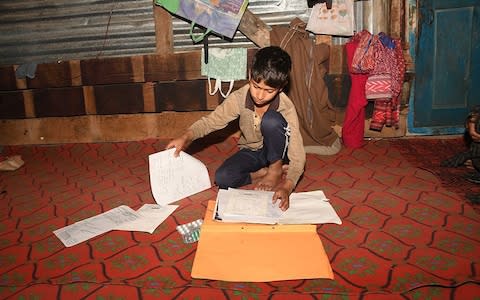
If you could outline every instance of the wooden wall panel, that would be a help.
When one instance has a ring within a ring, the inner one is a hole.
[[[144,57],[145,80],[150,82],[159,81],[190,80],[199,79],[203,78],[201,75],[201,51],[191,51],[193,52],[179,53],[168,56],[152,55],[148,55]]]
[[[95,86],[94,91],[96,107],[96,114],[118,114],[139,113],[144,112],[143,92],[143,88],[142,84],[123,84],[119,85]]]
[[[117,57],[119,58],[95,59],[81,61],[81,65],[82,81],[84,85],[94,85],[122,83],[130,83],[134,82],[134,73],[133,71],[130,57]]]
[[[42,117],[73,116],[86,115],[83,97],[83,89],[80,87],[72,87],[70,88],[64,88],[42,89],[32,91],[34,104],[35,113],[36,117]]]
[[[16,82],[14,67],[12,66],[3,66],[5,67],[0,67],[0,90],[5,91],[11,90],[12,91],[17,89]]]
[[[185,81],[165,82],[159,83],[155,86],[156,104],[157,112],[168,111],[201,111],[207,109],[206,89],[205,80],[196,80],[194,81]]]
[[[156,39],[156,53],[162,55],[167,55],[173,53],[173,32],[172,15],[162,7],[154,4],[154,12]]]
[[[18,119],[25,118],[25,113],[23,95],[22,91],[16,91],[12,92],[0,92],[0,119]]]
[[[34,79],[27,78],[27,84],[28,88],[40,88],[61,87],[65,87],[72,86],[72,82],[71,75],[70,66],[69,62],[62,62],[58,63],[55,63],[39,64],[38,63]]]

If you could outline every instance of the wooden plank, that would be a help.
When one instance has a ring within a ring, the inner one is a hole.
[[[207,109],[205,93],[206,94],[204,81],[195,80],[193,81],[186,81],[164,82],[159,83],[155,86],[156,106],[156,112],[169,111],[201,111]]]
[[[85,111],[87,115],[92,115],[97,114],[95,99],[94,87],[92,86],[83,86],[83,93],[84,101]]]
[[[205,85],[205,89],[206,105],[207,110],[214,110],[218,105],[221,101],[221,96],[219,93],[213,94],[215,95],[210,95],[208,79],[204,81]],[[212,90],[213,89],[215,84],[215,80],[213,78],[211,81]]]
[[[133,74],[133,81],[136,82],[145,82],[145,78],[144,63],[143,56],[132,56],[131,58],[131,62]]]
[[[65,88],[55,88],[32,90],[36,117],[48,117],[63,116],[61,117],[82,115],[86,114],[85,109],[82,87],[67,87]]]
[[[80,60],[72,60],[70,61],[69,62],[70,68],[70,72],[71,82],[72,86],[81,86],[82,84],[82,80],[81,69]]]
[[[160,55],[169,55],[173,53],[173,32],[172,17],[168,11],[161,7],[153,4],[155,25],[156,39],[156,53]]]
[[[247,8],[244,13],[240,22],[238,29],[249,39],[259,47],[262,48],[270,45],[270,35],[271,27],[269,26],[256,16]]]
[[[25,113],[25,117],[28,118],[34,118],[36,117],[34,101],[34,98],[32,90],[24,90],[23,92],[23,96]]]
[[[195,121],[209,113],[207,110],[199,112],[172,112],[141,114],[115,115],[96,115],[59,118],[59,117],[12,120],[2,120],[2,126],[0,126],[0,145],[58,144],[65,143],[115,142],[135,141],[149,139],[170,139],[178,136]],[[400,129],[384,128],[381,133],[368,130],[370,119],[365,119],[365,137],[381,138],[406,136],[406,121],[407,111],[403,111],[400,115]],[[222,136],[238,136],[238,132],[233,127],[217,133]],[[339,111],[338,120],[342,120],[343,111]],[[341,133],[341,126],[337,132]]]
[[[114,115],[96,115],[69,117],[59,117],[13,120],[2,120],[2,126],[0,126],[0,145],[48,144],[71,143],[136,141],[148,139],[173,138],[183,133],[185,129],[208,112],[190,112],[186,113],[170,112],[163,113]]]
[[[151,82],[148,82],[142,85],[143,90],[144,111],[145,112],[154,112],[156,111],[155,92],[155,83]]]
[[[4,90],[9,91],[14,90],[17,88],[17,84],[15,76],[15,72],[13,66],[3,66],[1,67],[0,68],[0,90]]]
[[[118,84],[116,85],[98,85],[94,87],[96,109],[98,114],[114,114],[137,113],[142,113],[144,108],[143,95],[143,84]]]
[[[144,56],[145,81],[149,82],[160,81],[191,80],[200,79],[204,79],[205,77],[201,75],[201,51],[193,51],[178,53],[169,56],[151,55]]]
[[[390,36],[402,39],[400,40],[405,40],[405,1],[401,0],[392,0],[390,7]]]
[[[81,60],[81,66],[82,80],[84,85],[97,85],[123,83],[130,83],[134,82],[134,75],[131,62],[130,57],[118,57],[114,58],[108,58],[85,60]]]
[[[20,119],[26,117],[25,112],[24,95],[25,91],[12,91],[8,92],[0,92],[0,119]]]
[[[27,89],[27,82],[26,78],[15,78],[16,82],[16,88],[19,90]],[[15,70],[19,67],[18,65],[14,65],[14,70]]]
[[[28,88],[35,89],[42,88],[63,87],[67,87],[72,86],[70,63],[66,61],[59,62],[38,64],[36,70],[34,78],[27,78],[27,84]]]

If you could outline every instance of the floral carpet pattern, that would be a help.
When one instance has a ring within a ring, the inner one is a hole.
[[[190,273],[197,244],[184,244],[174,227],[203,217],[208,200],[215,199],[217,191],[215,187],[176,202],[180,207],[151,234],[125,231],[112,231],[67,249],[51,231],[123,204],[136,210],[145,203],[154,203],[149,184],[148,155],[164,149],[166,140],[149,140],[136,142],[34,146],[10,146],[3,148],[6,155],[20,154],[26,164],[16,171],[0,172],[0,299],[307,299],[480,299],[480,218],[475,206],[465,199],[465,192],[478,191],[478,187],[462,179],[458,171],[441,169],[437,163],[463,148],[456,140],[440,141],[433,139],[370,140],[360,149],[344,149],[335,156],[307,155],[306,171],[296,191],[323,190],[343,221],[342,225],[326,224],[316,227],[334,271],[335,280],[319,279],[250,283],[192,279]],[[194,144],[189,152],[207,165],[211,177],[224,159],[236,150],[235,140],[231,138],[216,143]],[[438,145],[442,145],[444,152],[438,151]]]

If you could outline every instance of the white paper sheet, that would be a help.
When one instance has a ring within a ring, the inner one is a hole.
[[[207,168],[202,162],[186,153],[181,151],[179,157],[174,157],[174,148],[149,155],[150,182],[151,186],[152,194],[156,202],[160,205],[166,205],[210,188],[211,184]]]
[[[123,223],[120,225],[115,227],[114,230],[135,231],[140,231],[144,232],[153,233],[158,226],[179,206],[177,205],[171,205],[161,206],[157,204],[144,204],[141,208],[136,211],[140,216],[138,219],[131,221]]]
[[[53,233],[59,238],[66,247],[69,247],[75,245],[99,235],[105,233],[126,222],[131,222],[139,219],[141,216],[129,207],[122,205],[103,213],[77,222],[54,231]]]
[[[216,216],[224,222],[242,222],[253,223],[276,224],[317,224],[330,223],[341,224],[342,222],[328,200],[323,192],[319,190],[315,191],[294,193],[290,194],[290,205],[288,210],[284,212],[278,208],[278,202],[272,206],[273,192],[235,189],[224,190],[220,189],[217,196],[216,207]]]
[[[62,242],[66,247],[70,247],[112,230],[138,231],[151,233],[179,206],[175,205],[160,206],[156,204],[144,204],[139,210],[135,211],[129,207],[124,205],[117,207],[98,215],[79,221],[75,223],[56,230],[53,232]]]
[[[329,223],[342,224],[342,222],[338,215],[330,203],[329,200],[321,190],[317,190],[315,191],[292,193],[290,197],[290,207],[283,215],[279,221],[280,224],[299,224],[300,221],[305,224],[320,224]]]

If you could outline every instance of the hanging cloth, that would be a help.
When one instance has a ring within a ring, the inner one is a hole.
[[[204,50],[202,51],[201,74],[208,77],[209,91],[209,95],[214,95],[218,90],[225,99],[230,94],[233,88],[235,80],[245,80],[247,77],[247,48],[209,48],[208,52]],[[226,82],[229,83],[229,87],[226,92],[222,91],[222,82]],[[212,87],[212,80],[216,81]]]
[[[358,148],[362,146],[364,137],[365,115],[365,107],[367,104],[367,100],[365,94],[365,85],[368,78],[368,74],[356,73],[356,70],[352,67],[352,63],[356,51],[360,44],[360,40],[358,35],[355,35],[350,41],[346,43],[345,47],[347,56],[347,63],[351,80],[351,86],[342,129],[342,139],[345,146],[351,148]]]
[[[331,146],[339,137],[332,127],[335,123],[336,112],[328,97],[328,90],[324,80],[324,77],[327,71],[326,65],[330,52],[329,46],[325,44],[316,44],[305,29],[307,24],[298,18],[294,18],[288,27],[279,25],[273,26],[270,35],[270,40],[272,45],[280,46],[290,55],[292,62],[292,69],[287,94],[294,104],[296,108],[299,119],[300,129],[305,146]]]

